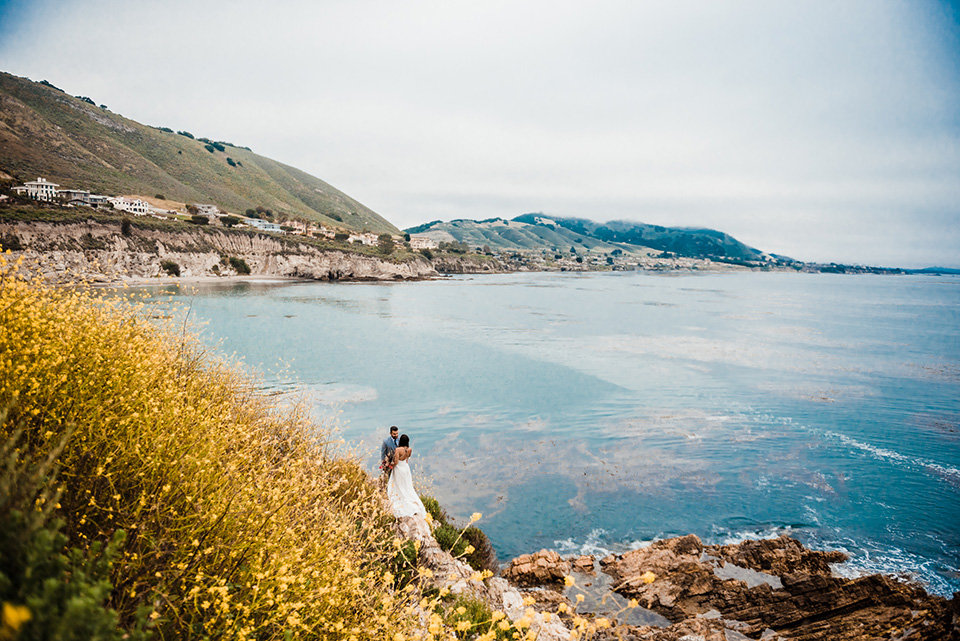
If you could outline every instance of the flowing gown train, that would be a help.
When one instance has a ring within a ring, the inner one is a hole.
[[[406,460],[398,462],[390,475],[387,486],[387,495],[393,514],[398,517],[403,517],[426,514],[426,510],[414,489],[411,470]]]

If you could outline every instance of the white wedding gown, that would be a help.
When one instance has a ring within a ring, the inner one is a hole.
[[[411,470],[406,460],[398,462],[390,475],[387,486],[387,495],[392,511],[397,518],[426,514],[426,510],[422,503],[413,486]]]

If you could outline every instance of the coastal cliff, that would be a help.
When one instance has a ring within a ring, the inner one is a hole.
[[[393,260],[365,254],[317,247],[311,244],[267,234],[214,228],[199,228],[173,231],[91,221],[62,223],[44,222],[18,222],[0,223],[0,236],[27,265],[40,265],[36,268],[48,281],[59,282],[79,277],[95,282],[115,282],[166,277],[177,271],[181,277],[223,277],[246,273],[258,276],[283,277],[333,281],[342,280],[403,280],[435,277],[439,274],[428,259],[418,255],[408,255],[405,260]]]

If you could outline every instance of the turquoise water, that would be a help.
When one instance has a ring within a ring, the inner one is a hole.
[[[942,595],[960,587],[960,277],[864,276],[757,273],[666,275],[610,273],[604,274],[510,274],[414,283],[249,283],[186,288],[177,297],[204,326],[204,339],[262,371],[270,389],[302,389],[319,417],[338,414],[344,439],[366,454],[371,471],[386,427],[394,423],[412,438],[415,477],[457,517],[483,512],[482,524],[503,559],[548,546],[563,553],[621,551],[655,538],[694,533],[713,543],[787,532],[814,547],[844,549],[854,557],[843,572],[877,571],[911,574]]]

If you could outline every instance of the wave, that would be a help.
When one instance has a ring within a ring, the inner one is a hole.
[[[909,469],[919,469],[944,480],[955,487],[960,488],[960,469],[921,457],[906,455],[896,451],[872,445],[835,432],[823,432],[824,436],[835,439],[848,446],[869,453],[878,459],[900,464]]]

